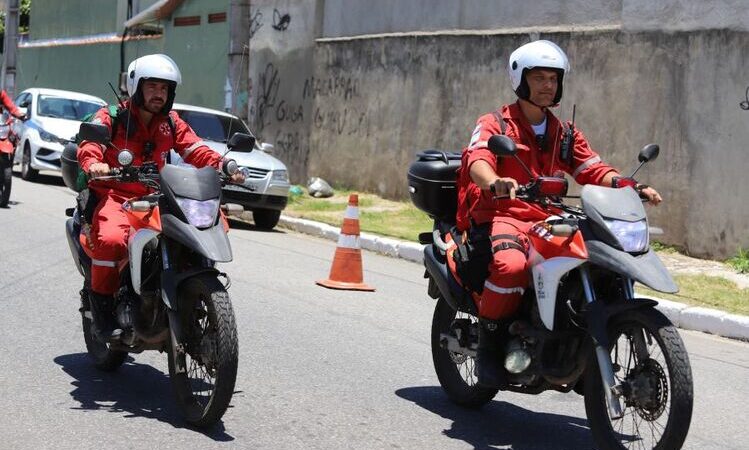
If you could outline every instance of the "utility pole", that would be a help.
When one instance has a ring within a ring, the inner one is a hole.
[[[229,9],[230,33],[228,56],[229,63],[227,80],[225,86],[225,108],[243,119],[247,119],[249,111],[247,101],[249,92],[249,46],[250,34],[249,29],[250,7],[250,0],[231,0]]]
[[[7,5],[5,21],[5,30],[3,54],[4,58],[3,65],[2,82],[2,87],[12,98],[15,93],[16,60],[19,20],[19,0],[7,0]]]

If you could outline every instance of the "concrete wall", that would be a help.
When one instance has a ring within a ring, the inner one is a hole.
[[[555,113],[569,119],[573,103],[577,104],[577,124],[604,159],[627,172],[635,166],[637,151],[650,141],[661,144],[661,157],[641,171],[637,178],[656,186],[667,201],[651,212],[652,223],[667,230],[663,241],[684,246],[695,255],[724,256],[734,254],[739,245],[749,246],[749,210],[736,201],[749,194],[749,189],[741,181],[749,167],[744,150],[749,139],[749,112],[739,108],[749,84],[749,57],[741,49],[749,48],[749,33],[713,30],[686,33],[631,33],[608,31],[600,32],[540,34],[560,44],[569,54],[574,72],[566,79],[564,103]],[[437,35],[319,42],[315,54],[315,78],[337,80],[332,86],[315,93],[308,172],[341,184],[374,191],[390,197],[406,198],[406,169],[416,151],[432,147],[458,151],[468,142],[476,117],[514,99],[504,67],[511,51],[531,38],[526,34],[467,36]]]
[[[712,1],[688,0],[540,0],[522,2],[511,0],[326,0],[324,6],[324,17],[321,37],[331,38],[386,33],[397,33],[418,31],[425,32],[444,30],[500,30],[537,28],[573,30],[577,28],[596,27],[617,27],[629,31],[676,31],[722,29],[749,31],[749,11],[746,0],[726,0]]]
[[[321,82],[312,77],[315,38],[319,33],[322,10],[322,0],[258,0],[251,3],[250,20],[250,60],[249,65],[251,85],[249,97],[249,125],[260,140],[271,142],[275,147],[275,155],[284,161],[289,169],[292,182],[305,184],[307,175],[310,127],[314,115],[313,104],[315,91],[311,87]]]

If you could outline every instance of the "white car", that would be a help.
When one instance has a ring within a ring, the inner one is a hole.
[[[222,111],[189,105],[174,103],[173,108],[206,144],[219,153],[235,160],[240,168],[244,168],[248,175],[243,187],[227,184],[223,189],[222,201],[240,204],[253,213],[253,219],[257,228],[272,229],[277,225],[281,212],[287,205],[290,186],[287,168],[284,163],[269,154],[273,146],[267,143],[257,144],[251,152],[227,151],[226,143],[229,137],[236,132],[252,134],[244,122],[234,115]],[[172,163],[179,163],[179,157],[172,151]]]
[[[101,98],[81,93],[63,90],[40,88],[29,88],[20,93],[14,101],[21,111],[29,116],[26,122],[16,121],[15,131],[19,138],[16,147],[14,163],[21,163],[21,175],[23,179],[30,180],[37,176],[39,170],[61,171],[60,158],[64,145],[72,140],[77,133],[82,119],[107,104]]]

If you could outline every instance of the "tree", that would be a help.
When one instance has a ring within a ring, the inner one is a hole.
[[[28,32],[30,21],[31,0],[21,0],[20,4],[19,13],[19,33],[24,33]],[[5,28],[5,10],[0,11],[0,33],[4,38]]]

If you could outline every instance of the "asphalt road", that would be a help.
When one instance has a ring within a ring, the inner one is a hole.
[[[432,367],[429,343],[429,330],[434,303],[428,296],[420,265],[364,252],[365,280],[377,288],[375,293],[332,291],[315,286],[314,281],[327,276],[335,246],[331,242],[282,231],[264,232],[240,223],[230,234],[236,261],[223,267],[234,280],[230,290],[239,327],[240,361],[236,390],[231,406],[219,426],[207,433],[184,427],[174,405],[164,353],[148,352],[134,356],[116,374],[98,373],[86,359],[76,296],[83,282],[73,265],[63,232],[64,208],[72,206],[74,196],[56,176],[46,176],[34,184],[14,178],[10,209],[0,209],[0,304],[4,326],[0,327],[0,437],[0,449],[162,448],[365,449],[403,448],[408,449],[510,448],[517,449],[593,449],[582,400],[577,394],[546,393],[536,396],[502,393],[481,411],[466,411],[451,404],[442,393]],[[745,410],[749,396],[749,344],[683,331],[692,362],[695,385],[695,412],[684,449],[747,449],[749,440]]]

